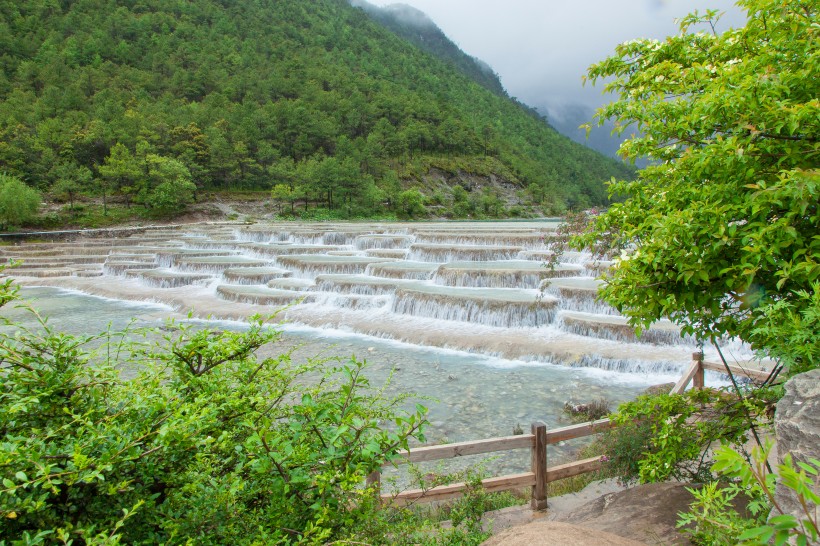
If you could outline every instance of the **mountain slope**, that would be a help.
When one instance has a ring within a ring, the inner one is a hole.
[[[630,174],[626,168],[571,142],[513,102],[491,92],[376,23],[343,0],[256,0],[180,2],[176,0],[80,0],[73,2],[0,0],[0,169],[42,189],[107,193],[148,206],[163,180],[191,180],[200,188],[262,188],[280,184],[293,191],[285,197],[327,205],[367,208],[396,200],[396,172],[407,186],[433,168],[447,172],[496,176],[520,188],[529,187],[549,211],[604,202],[603,179]]]
[[[362,9],[373,18],[397,34],[407,39],[422,49],[453,65],[466,75],[487,89],[504,97],[508,96],[498,76],[488,64],[477,58],[469,56],[447,37],[435,23],[423,12],[405,4],[392,4],[381,8],[363,0],[350,0],[351,5]],[[610,135],[614,125],[608,123],[603,127],[593,126],[589,134],[578,126],[592,121],[595,112],[593,108],[578,104],[564,106],[548,115],[548,108],[537,105],[533,107],[525,105],[521,106],[543,117],[548,124],[561,134],[608,157],[617,158],[617,151],[623,139]]]
[[[378,7],[364,0],[351,0],[351,5],[362,9],[371,17],[398,35],[408,40],[420,48],[450,63],[479,84],[498,95],[506,97],[507,94],[497,75],[488,64],[465,53],[443,33],[439,27],[424,12],[405,4],[393,4],[383,7]]]

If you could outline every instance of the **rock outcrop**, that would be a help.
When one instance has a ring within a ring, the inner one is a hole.
[[[494,513],[494,517],[488,518],[497,533],[481,546],[525,546],[547,544],[607,546],[622,546],[640,544],[690,546],[689,534],[680,532],[676,527],[679,512],[687,511],[693,498],[683,483],[664,483],[640,485],[626,489],[611,479],[594,483],[577,493],[551,498],[546,512],[531,512],[528,506],[505,509]]]
[[[686,488],[689,484],[667,482],[641,485],[620,492],[607,494],[568,513],[560,515],[556,520],[573,523],[585,527],[614,534],[646,544],[653,543],[684,545],[690,544],[687,536],[676,529],[679,512],[687,511],[694,497]]]
[[[799,461],[807,462],[809,458],[820,459],[820,368],[791,378],[785,385],[785,395],[777,404],[775,416],[775,429],[777,441],[778,462],[782,464],[786,454],[791,454],[795,463]],[[805,516],[794,492],[778,483],[775,494],[776,501],[783,510],[802,520]],[[820,483],[815,482],[814,492],[820,494]],[[809,508],[816,510],[815,506]]]

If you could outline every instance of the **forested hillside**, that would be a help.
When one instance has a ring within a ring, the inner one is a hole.
[[[392,4],[381,8],[363,0],[350,0],[351,5],[362,9],[377,21],[400,36],[405,38],[420,48],[452,64],[482,86],[502,96],[508,96],[498,76],[489,65],[480,60],[465,53],[443,33],[441,29],[424,12],[405,4]]]
[[[0,171],[66,200],[85,194],[155,208],[195,189],[279,187],[279,198],[335,208],[369,210],[394,201],[399,193],[431,171],[495,176],[520,188],[547,212],[605,201],[604,180],[629,173],[627,168],[567,140],[511,100],[493,94],[459,72],[376,23],[345,0],[198,0],[194,2],[179,0],[0,0]]]

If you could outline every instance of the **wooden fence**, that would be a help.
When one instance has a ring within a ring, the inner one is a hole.
[[[547,483],[601,469],[602,460],[600,456],[551,467],[548,466],[547,445],[591,435],[610,429],[613,425],[608,418],[595,421],[548,430],[543,422],[532,423],[530,434],[518,435],[415,448],[402,452],[397,464],[418,463],[481,454],[520,449],[529,449],[531,453],[531,471],[483,479],[481,484],[488,493],[532,487],[531,506],[534,511],[547,508]],[[399,506],[414,502],[432,502],[460,497],[469,486],[462,482],[425,489],[408,490],[394,495],[381,495],[382,502]],[[682,393],[691,382],[696,389],[704,387],[704,370],[726,372],[724,365],[704,361],[702,353],[694,353],[692,362],[669,393]],[[755,380],[767,380],[768,372],[747,369],[734,365],[729,365],[733,374]],[[379,487],[381,475],[378,471],[368,476],[368,484]]]

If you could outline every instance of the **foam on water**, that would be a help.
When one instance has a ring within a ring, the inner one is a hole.
[[[451,244],[425,244],[415,243],[410,246],[409,259],[422,262],[482,261],[507,260],[515,258],[524,248],[516,246],[457,245]]]
[[[397,290],[391,309],[394,313],[481,324],[508,328],[546,325],[554,320],[556,299],[538,299],[536,294],[530,298],[520,297],[520,292],[504,294],[501,289],[487,289],[453,288],[449,290],[436,290],[431,286],[421,286],[414,288],[402,288]]]
[[[232,319],[270,312],[277,305],[291,304],[285,313],[289,320],[313,327],[341,328],[357,334],[398,340],[421,346],[447,347],[506,359],[603,368],[621,373],[664,372],[668,362],[684,365],[693,347],[686,348],[674,328],[658,327],[638,340],[611,309],[594,301],[595,283],[576,276],[588,273],[591,256],[581,253],[566,253],[556,271],[550,271],[538,261],[550,254],[543,237],[552,229],[540,222],[438,224],[278,224],[232,227],[208,225],[155,231],[149,236],[88,242],[95,255],[108,254],[103,276],[91,280],[79,275],[100,275],[97,264],[82,265],[82,245],[55,244],[18,248],[21,253],[53,250],[60,253],[59,267],[44,262],[41,274],[32,269],[20,273],[55,275],[38,281],[104,295],[120,295],[123,299],[165,302],[177,309]],[[542,293],[535,289],[543,277],[563,275]],[[409,246],[417,261],[399,260]]]

